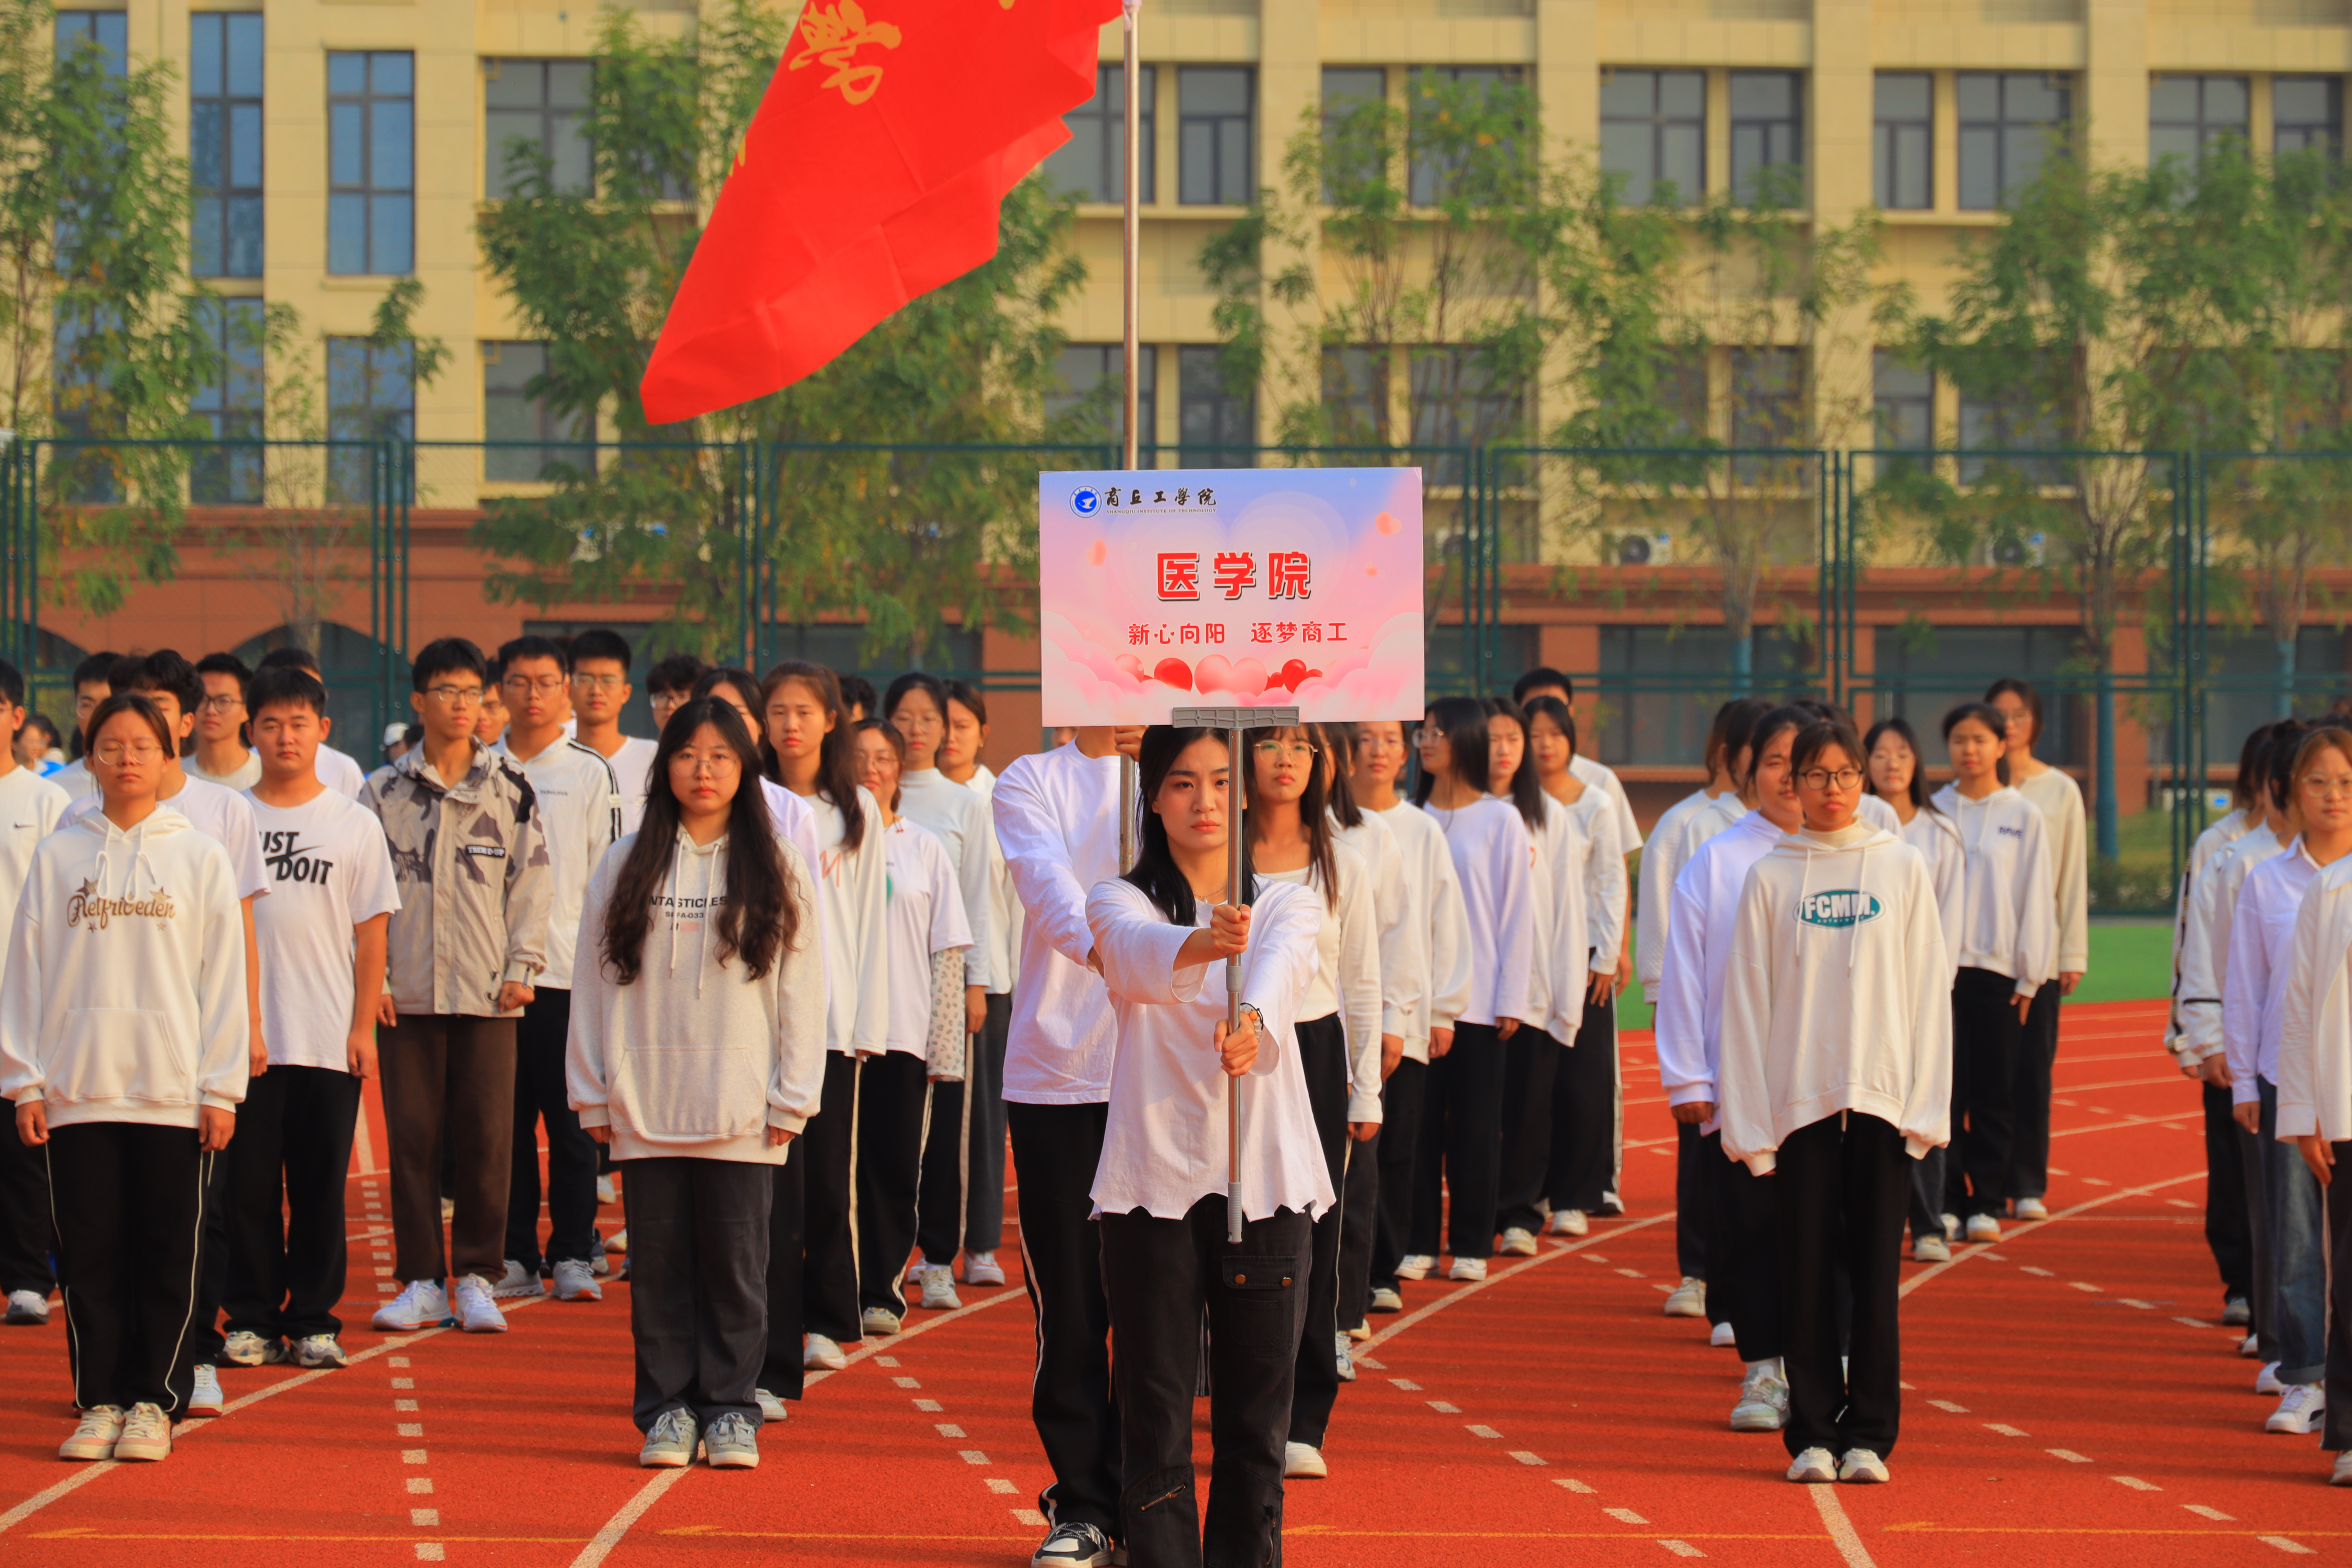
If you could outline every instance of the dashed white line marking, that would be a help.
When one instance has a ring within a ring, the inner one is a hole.
[[[985,1465],[989,1463],[988,1458],[983,1451],[973,1450],[961,1450],[960,1455],[967,1463],[974,1465]]]
[[[2201,1330],[2210,1329],[2216,1325],[2199,1319],[2183,1316],[2175,1316],[2172,1321],[2181,1325]]]
[[[2176,1198],[2165,1200],[2168,1205],[2187,1209],[2191,1209],[2197,1206],[2189,1201]]]
[[[1603,1509],[1603,1512],[1623,1523],[1640,1525],[1649,1523],[1647,1520],[1631,1509],[1620,1507],[1611,1507]]]
[[[1571,1492],[1587,1495],[1593,1495],[1596,1489],[1578,1479],[1570,1478],[1555,1478],[1556,1484]]]
[[[437,1562],[446,1560],[442,1543],[431,1542],[415,1542],[414,1548],[415,1561]]]
[[[992,1492],[1001,1494],[1017,1494],[1018,1489],[1012,1480],[1003,1478],[988,1478],[984,1483]]]
[[[425,1527],[436,1526],[440,1523],[437,1509],[411,1509],[412,1526]]]
[[[1391,1379],[1394,1387],[1408,1392],[1419,1392],[1422,1386],[1418,1383],[1409,1379],[1399,1377]]]
[[[425,1436],[422,1423],[397,1423],[395,1435],[407,1437],[421,1437]]]
[[[406,1479],[406,1489],[410,1494],[429,1495],[434,1491],[434,1483],[430,1478],[423,1477],[413,1477]]]
[[[1948,1400],[1932,1399],[1927,1402],[1934,1407],[1950,1414],[1966,1414],[1969,1413],[1967,1407]]]
[[[2160,1486],[2135,1477],[2121,1475],[2116,1475],[2109,1479],[2131,1489],[2144,1491],[2157,1491],[2162,1489]]]
[[[395,1389],[413,1389],[415,1385],[415,1379],[411,1377],[393,1377],[390,1381],[390,1386]]]
[[[2080,1178],[2086,1186],[2104,1187],[2112,1185],[2110,1182],[2092,1177]],[[2114,1114],[2104,1108],[2093,1107],[2095,1113]]]
[[[1010,1511],[1019,1523],[1034,1528],[1043,1527],[1046,1521],[1044,1515],[1036,1510],[1029,1508],[1013,1508]]]
[[[2038,1278],[2053,1278],[2053,1271],[2031,1266],[2021,1266],[2021,1272]]]
[[[2207,1520],[2217,1521],[2234,1521],[2234,1516],[2207,1505],[2196,1504],[2183,1504],[2184,1510]]]
[[[1613,1270],[1622,1276],[1631,1279],[1641,1279],[1645,1277],[1643,1272],[1633,1268],[1621,1267]]]
[[[1442,1414],[1460,1414],[1460,1407],[1444,1400],[1431,1400],[1427,1402],[1432,1409]]]
[[[1471,1424],[1465,1428],[1473,1435],[1485,1439],[1500,1439],[1502,1436],[1497,1430],[1484,1425]]]
[[[2074,1463],[2087,1463],[2091,1462],[2088,1457],[2066,1448],[2051,1448],[2045,1451],[2052,1456],[2066,1462]]]
[[[2148,1301],[2132,1299],[2117,1299],[2121,1304],[2139,1310],[2153,1310],[2154,1304]]]
[[[1685,1542],[1671,1539],[1661,1539],[1658,1544],[1675,1555],[1689,1558],[1704,1557],[1705,1553],[1699,1549]]]
[[[2101,1288],[2090,1283],[2079,1281],[2072,1281],[2069,1287],[2078,1290],[2095,1294],[2100,1292]]]
[[[386,1365],[390,1367],[406,1367],[411,1365],[411,1358],[404,1356],[391,1356],[386,1358]]]
[[[2315,1549],[2305,1546],[2286,1537],[2273,1535],[2266,1535],[2256,1538],[2263,1543],[2291,1554],[2315,1554]]]
[[[914,1389],[921,1386],[918,1379],[908,1376],[902,1375],[894,1377],[892,1381],[895,1385],[903,1389]]]
[[[1986,1429],[2005,1436],[2024,1436],[2029,1435],[2025,1432],[2010,1425],[1997,1423],[1986,1423]]]
[[[897,1368],[900,1363],[896,1356],[877,1355],[873,1358],[875,1364],[887,1368]]]
[[[966,1435],[959,1425],[949,1423],[937,1423],[934,1427],[940,1436],[950,1438],[963,1438]]]
[[[918,1411],[936,1413],[943,1410],[943,1406],[939,1401],[928,1398],[917,1398],[913,1403]]]
[[[1540,1456],[1528,1451],[1513,1451],[1510,1457],[1520,1463],[1530,1466],[1543,1466],[1548,1462]]]
[[[428,1462],[427,1451],[424,1449],[402,1449],[401,1459],[404,1464],[423,1465]]]

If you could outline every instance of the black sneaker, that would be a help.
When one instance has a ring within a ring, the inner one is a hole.
[[[1126,1563],[1125,1552],[1115,1547],[1104,1531],[1091,1523],[1070,1522],[1054,1525],[1031,1559],[1032,1568],[1108,1568]]]

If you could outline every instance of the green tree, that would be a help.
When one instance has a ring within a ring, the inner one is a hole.
[[[175,571],[188,449],[169,443],[201,432],[187,412],[195,392],[219,376],[221,357],[202,329],[200,294],[186,278],[186,225],[190,205],[185,162],[173,154],[164,110],[173,73],[166,62],[117,58],[87,39],[53,52],[57,16],[46,0],[0,0],[0,423],[20,438],[47,437],[68,443],[53,450],[41,492],[44,554],[72,561],[70,572],[47,574],[52,591],[100,616],[117,610],[134,580],[164,581]]]
[[[868,649],[904,645],[919,654],[943,626],[1018,619],[1005,586],[1033,563],[1035,452],[940,449],[1034,445],[1046,429],[1043,411],[1061,340],[1053,314],[1084,278],[1063,241],[1071,208],[1034,179],[1006,198],[996,258],[893,315],[818,374],[770,397],[675,426],[648,426],[637,391],[662,321],[792,28],[790,19],[744,0],[726,0],[681,39],[651,37],[625,12],[606,15],[599,33],[586,128],[594,178],[590,191],[560,189],[551,162],[522,143],[509,148],[509,195],[478,220],[488,267],[512,300],[524,330],[549,342],[549,370],[529,390],[562,418],[602,421],[621,448],[551,470],[551,494],[489,505],[477,539],[517,565],[488,579],[493,594],[538,604],[618,596],[652,586],[675,596],[676,636],[710,647],[743,647],[742,585],[748,565],[766,574],[779,621],[846,613],[864,617]],[[776,472],[758,475],[746,441],[783,443]],[[746,533],[765,508],[764,555],[752,562]]]

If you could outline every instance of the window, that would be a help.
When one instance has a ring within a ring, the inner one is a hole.
[[[1797,72],[1734,71],[1729,74],[1730,169],[1734,198],[1746,205],[1791,205],[1801,194],[1794,177],[1803,167],[1801,111],[1802,77]]]
[[[1933,373],[1905,365],[1885,350],[1874,353],[1874,416],[1875,443],[1883,449],[1926,450],[1933,447]]]
[[[2150,88],[2149,155],[2151,165],[2168,157],[2179,160],[2187,171],[2195,172],[2208,151],[2226,137],[2234,138],[2242,150],[2250,135],[2251,97],[2248,79],[2238,76],[2166,76],[2155,78]]]
[[[102,361],[110,319],[86,306],[73,311],[58,310],[53,328],[52,374],[53,422],[60,445],[52,459],[52,482],[62,500],[105,505],[121,500],[124,493],[116,455],[106,447],[74,445],[102,438],[110,421],[105,416]]]
[[[331,194],[329,210],[328,269],[331,274],[397,275],[414,270],[414,80],[412,54],[404,52],[331,52],[329,57]]]
[[[1524,102],[1518,69],[1506,67],[1423,68],[1412,73],[1412,103],[1416,119],[1414,153],[1410,172],[1410,200],[1414,205],[1432,206],[1444,200],[1446,180],[1463,163],[1460,154],[1445,150],[1443,137],[1432,132],[1430,117],[1443,112],[1452,100],[1475,104],[1482,114],[1520,110],[1515,119],[1524,117]]]
[[[2044,730],[2034,749],[2041,761],[2063,766],[2084,761],[2077,705],[2058,690],[2060,671],[2073,662],[2076,633],[2067,626],[1921,626],[1915,625],[1874,628],[1874,658],[1876,715],[1907,717],[1940,761],[1941,749],[1935,741],[1943,715],[1959,702],[1979,700],[1992,679],[2016,676],[2031,681],[2043,696]]]
[[[1385,102],[1385,70],[1381,68],[1324,68],[1320,76],[1325,201],[1336,201],[1338,189],[1381,182],[1385,174],[1388,132],[1383,118],[1363,111]]]
[[[1616,70],[1605,71],[1601,89],[1602,173],[1622,176],[1623,199],[1631,203],[1696,204],[1705,194],[1705,75],[1700,71]]]
[[[1874,201],[1884,210],[1925,210],[1932,207],[1932,129],[1933,79],[1930,74],[1880,72],[1874,78]]]
[[[2072,91],[2068,78],[2047,73],[1961,72],[1956,81],[1958,130],[1958,205],[1965,210],[1995,210],[2004,205],[2011,194],[2034,178],[2055,139],[2067,133],[2072,115]]]
[[[1463,484],[1466,479],[1465,456],[1447,449],[1481,446],[1522,437],[1526,399],[1524,385],[1508,378],[1475,349],[1458,345],[1416,349],[1412,355],[1410,383],[1412,441],[1414,447],[1440,449],[1426,460],[1429,483],[1444,486]]]
[[[361,338],[330,337],[327,349],[328,435],[332,441],[413,440],[414,437],[415,391],[412,350],[405,344],[380,348]],[[371,452],[345,447],[331,454],[330,488],[336,500],[348,503],[363,503],[370,495]]]
[[[510,173],[509,161],[518,142],[526,144],[531,155],[549,160],[552,189],[560,193],[587,193],[593,185],[593,167],[585,127],[593,68],[587,60],[492,59],[485,61],[486,194],[493,199],[515,194],[523,184]]]
[[[2331,163],[2340,157],[2342,143],[2342,80],[2338,77],[2274,77],[2273,84],[2274,152],[2281,155],[2307,151],[2315,152]]]
[[[1736,447],[1790,447],[1801,444],[1806,429],[1802,351],[1787,347],[1734,348],[1730,354],[1731,382],[1731,444]]]
[[[263,261],[262,167],[263,18],[260,13],[198,14],[191,16],[190,101],[190,181],[193,198],[191,271],[196,277],[259,278]]]
[[[1185,205],[1248,205],[1255,194],[1253,149],[1254,77],[1249,68],[1182,68],[1179,73],[1179,156],[1180,202]]]
[[[1124,67],[1098,65],[1095,96],[1065,117],[1072,138],[1048,158],[1044,167],[1049,177],[1076,192],[1082,202],[1123,204],[1125,197]],[[1139,202],[1147,205],[1156,201],[1155,146],[1157,78],[1155,67],[1144,66],[1139,79],[1140,99],[1139,150],[1140,163]]]
[[[2053,411],[2037,406],[2031,392],[1971,391],[1962,388],[1958,412],[1958,446],[1962,451],[1990,451],[2014,454],[2059,446],[2059,422]],[[2063,482],[2064,464],[2053,459],[2011,457],[1995,460],[1962,460],[1958,470],[1962,483],[1974,483],[1995,471],[1996,466],[2011,470],[2029,485],[2051,485]]]
[[[1254,390],[1236,395],[1227,386],[1220,361],[1221,350],[1215,345],[1185,345],[1179,350],[1180,442],[1186,447],[1255,447],[1256,438]],[[1185,452],[1184,464],[1193,467],[1254,467],[1255,451]]]
[[[1102,434],[1114,440],[1124,441],[1123,344],[1066,344],[1056,360],[1060,389],[1046,395],[1045,405],[1049,419],[1076,416],[1087,434]],[[1156,346],[1139,344],[1139,446],[1149,448],[1157,442],[1156,394],[1157,374]]]
[[[577,472],[593,468],[595,452],[582,444],[594,441],[594,418],[560,416],[530,390],[530,384],[549,372],[549,356],[545,343],[530,342],[487,342],[482,344],[486,437],[485,479],[492,481],[530,482],[555,479],[557,467]]]
[[[60,10],[55,16],[54,48],[60,57],[81,42],[96,44],[103,52],[108,74],[119,77],[127,72],[127,13],[121,11]]]
[[[1329,443],[1343,446],[1388,445],[1389,434],[1389,384],[1386,351],[1370,346],[1325,347],[1321,359],[1322,400]]]
[[[222,381],[198,389],[192,401],[191,412],[207,426],[215,441],[256,441],[263,437],[265,306],[257,299],[228,299],[198,302],[198,319],[225,367]],[[214,447],[200,451],[190,467],[191,499],[201,504],[258,504],[263,500],[261,449]]]
[[[1619,626],[1599,627],[1599,725],[1588,742],[1596,759],[1611,764],[1690,766],[1701,757],[1717,707],[1731,697],[1731,638],[1723,626]],[[1811,685],[1811,648],[1777,628],[1758,627],[1751,633],[1751,692],[1781,692]],[[1667,545],[1676,564],[1704,556],[1704,545],[1667,531]],[[1688,683],[1683,689],[1655,690],[1660,677],[1680,677]]]

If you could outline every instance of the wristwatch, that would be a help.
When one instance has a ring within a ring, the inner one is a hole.
[[[1246,1015],[1254,1029],[1260,1034],[1266,1033],[1266,1026],[1263,1014],[1256,1005],[1244,1002],[1237,1009],[1237,1015]]]

